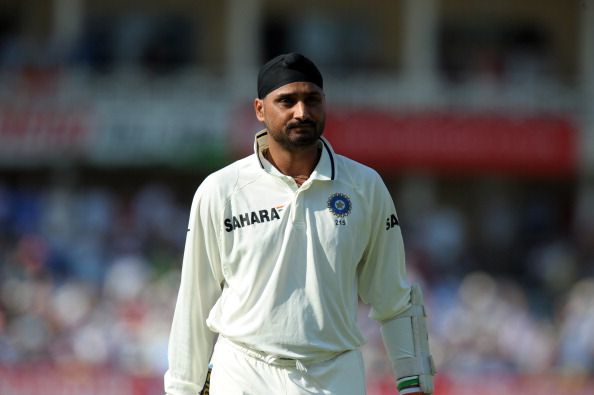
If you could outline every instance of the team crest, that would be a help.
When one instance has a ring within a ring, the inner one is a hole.
[[[337,217],[345,217],[349,215],[352,208],[352,204],[350,199],[347,194],[341,193],[336,193],[331,195],[328,199],[327,204],[328,209]]]

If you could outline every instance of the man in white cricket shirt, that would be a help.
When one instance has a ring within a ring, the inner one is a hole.
[[[403,243],[397,215],[390,195],[379,175],[373,170],[334,152],[329,142],[322,137],[325,124],[325,99],[322,76],[316,66],[303,55],[291,53],[278,56],[264,65],[258,74],[258,96],[254,101],[255,115],[267,127],[255,136],[254,154],[209,175],[197,190],[191,208],[180,287],[172,325],[169,347],[169,368],[165,375],[165,392],[170,395],[194,395],[209,392],[213,395],[327,394],[348,395],[365,394],[364,366],[359,348],[365,342],[356,323],[358,298],[371,306],[370,316],[378,321],[400,394],[429,394],[433,392],[434,365],[429,350],[422,295],[418,286],[411,286],[407,280]]]

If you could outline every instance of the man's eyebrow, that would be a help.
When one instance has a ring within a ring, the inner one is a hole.
[[[276,100],[281,99],[294,97],[298,94],[294,93],[279,93],[275,98]]]
[[[287,93],[279,93],[274,99],[278,100],[286,98],[293,98],[302,96],[305,97],[321,97],[323,96],[320,92],[314,91],[310,91],[312,92],[299,93],[295,92]]]

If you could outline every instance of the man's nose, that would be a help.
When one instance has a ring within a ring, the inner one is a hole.
[[[294,117],[294,118],[299,119],[309,119],[310,115],[308,107],[303,101],[299,101],[295,104]]]

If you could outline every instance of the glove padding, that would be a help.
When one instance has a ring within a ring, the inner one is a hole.
[[[421,290],[417,283],[411,287],[410,308],[388,321],[382,323],[381,331],[384,342],[394,369],[395,378],[413,377],[417,376],[421,390],[426,394],[432,394],[434,391],[433,376],[436,372],[434,362],[429,349],[425,307]]]

